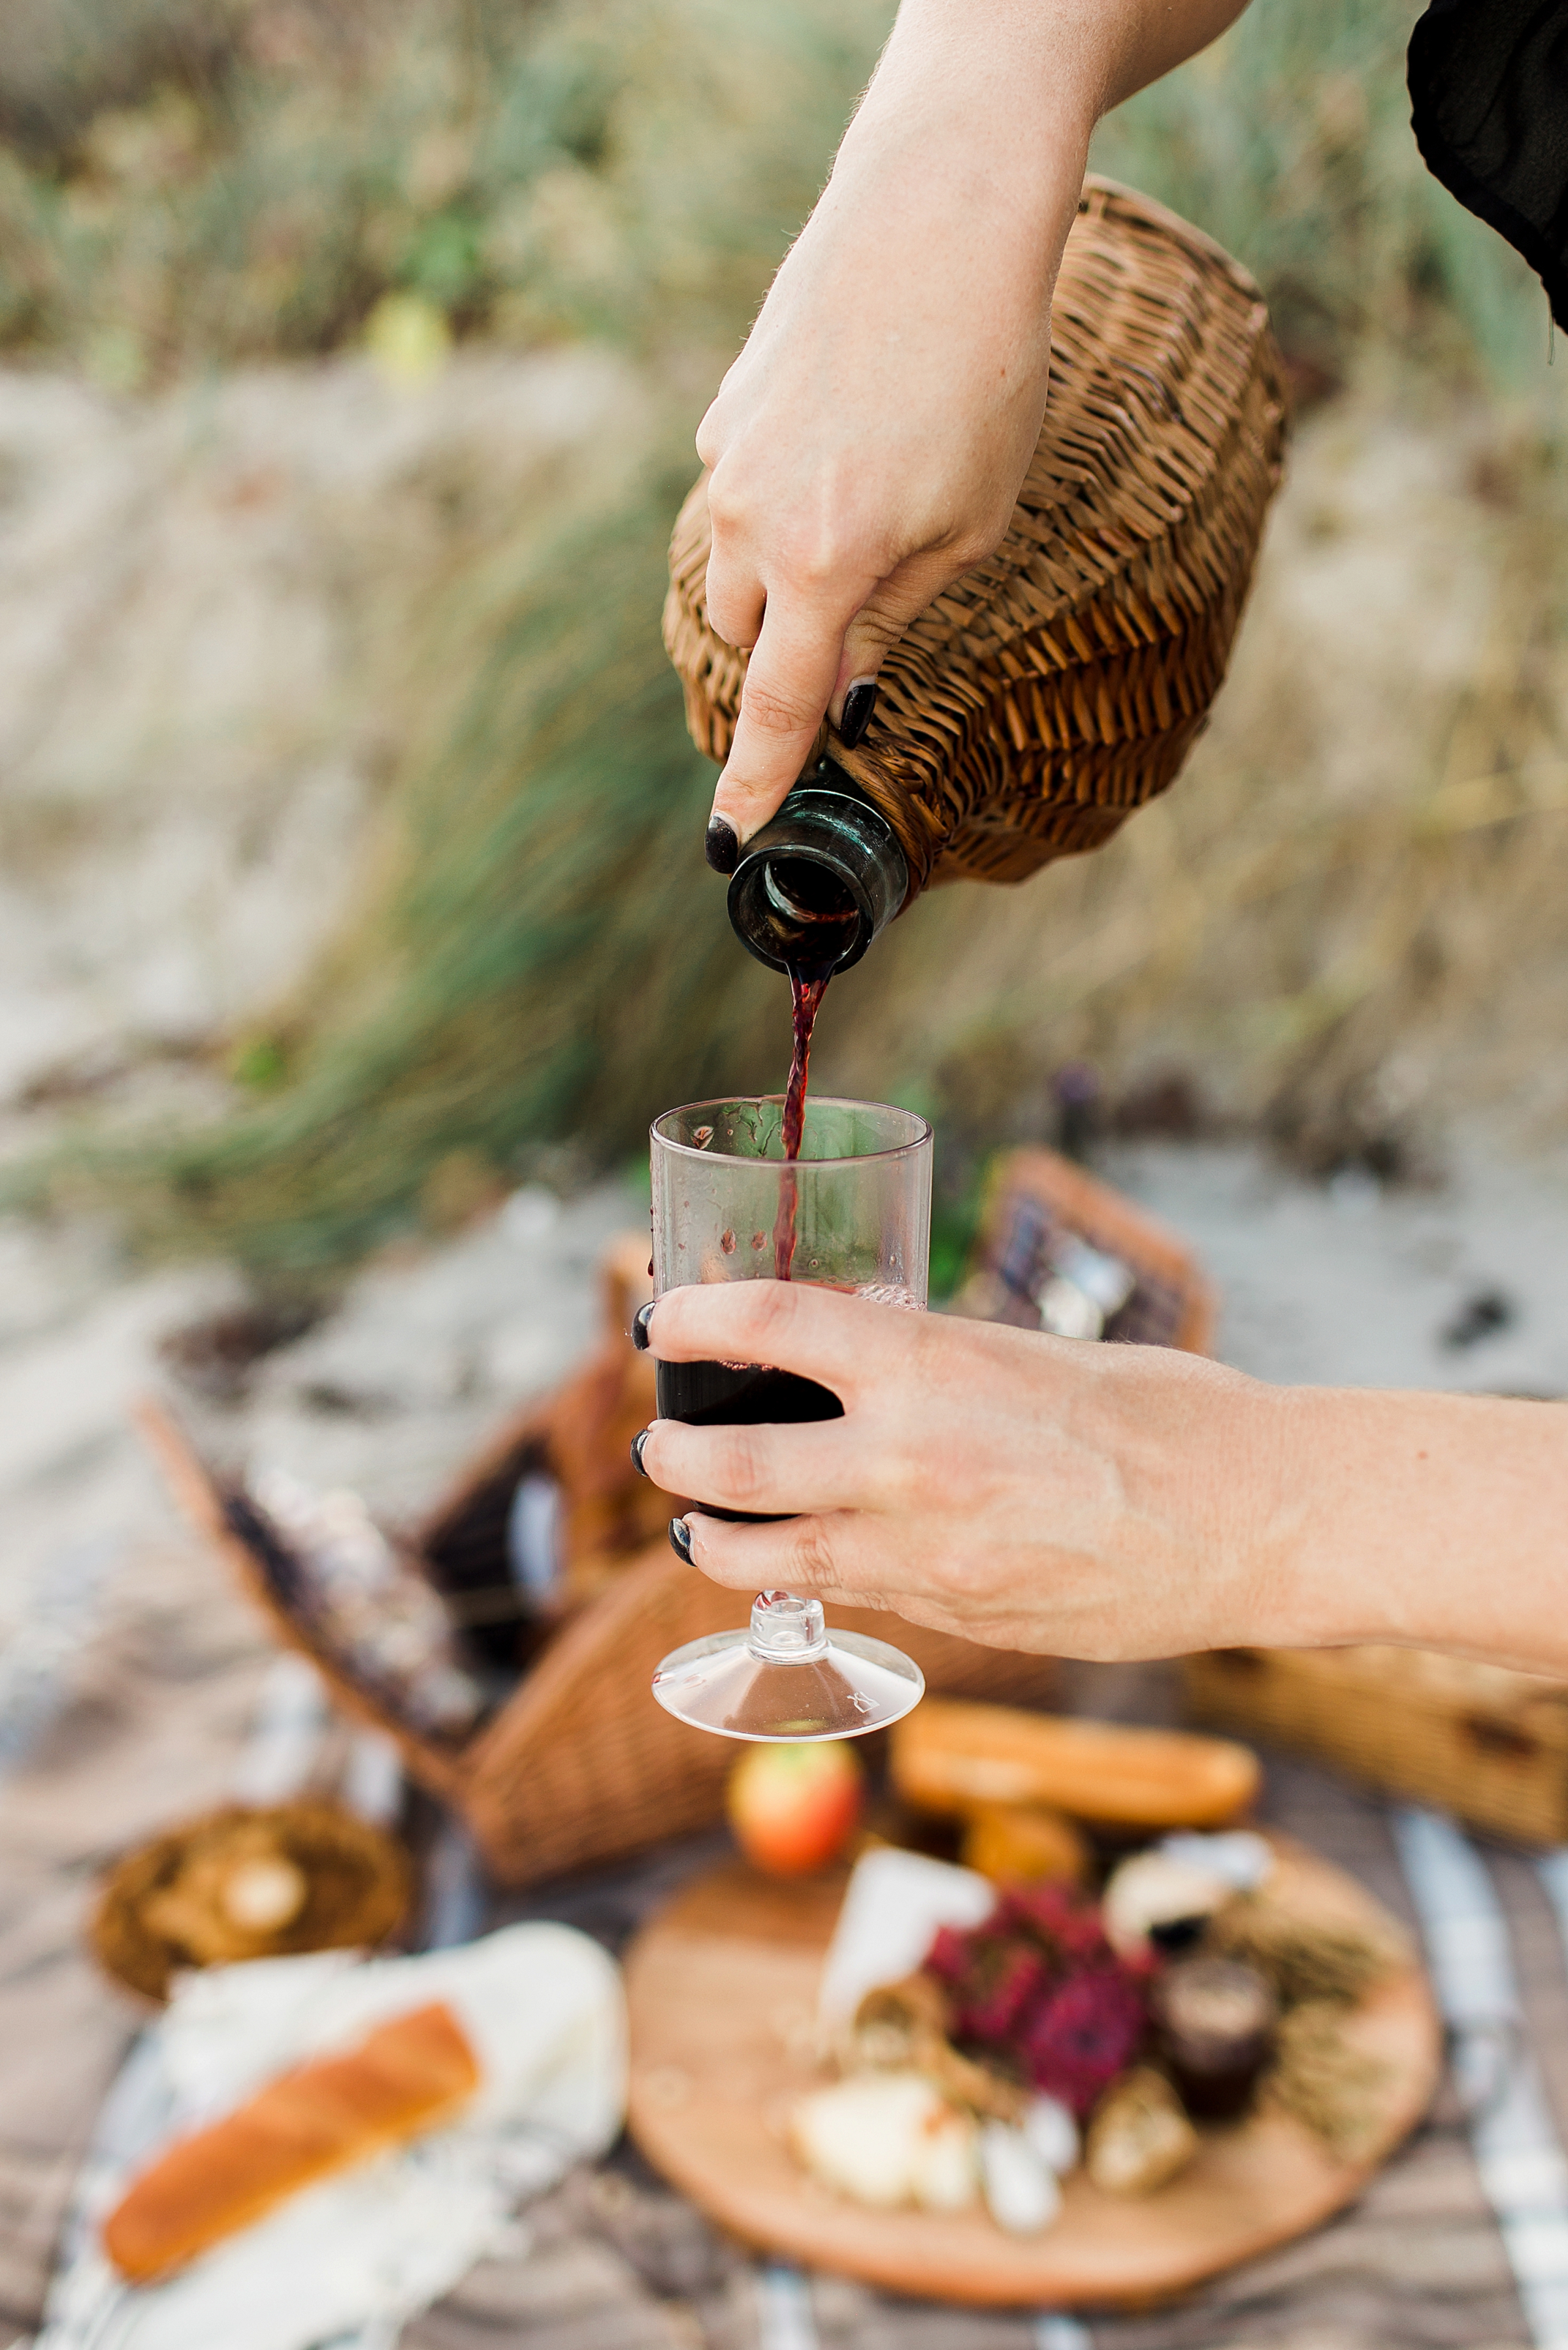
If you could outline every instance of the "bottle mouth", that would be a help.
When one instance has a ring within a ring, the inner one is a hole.
[[[753,871],[746,873],[739,896],[745,939],[754,954],[765,943],[768,960],[809,978],[821,978],[860,959],[874,935],[874,918],[864,889],[857,891],[848,878],[807,852],[787,851],[758,856]]]
[[[877,808],[826,759],[789,794],[775,817],[754,836],[731,879],[727,904],[732,926],[749,951],[770,967],[811,980],[823,979],[857,962],[908,895],[908,865],[895,836]]]

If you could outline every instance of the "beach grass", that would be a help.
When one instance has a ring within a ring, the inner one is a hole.
[[[191,369],[345,348],[410,317],[447,338],[616,341],[647,371],[652,452],[634,487],[607,512],[529,523],[480,579],[446,579],[431,596],[430,640],[453,650],[441,723],[411,749],[394,782],[383,877],[310,980],[236,1045],[234,1110],[200,1132],[72,1149],[15,1180],[14,1196],[109,1196],[150,1244],[216,1247],[277,1267],[338,1263],[421,1221],[437,1224],[566,1149],[577,1168],[616,1162],[670,1101],[782,1080],[788,1025],[776,986],[734,944],[699,847],[713,773],[690,747],[658,633],[666,532],[691,468],[690,431],[818,186],[887,24],[883,1],[759,0],[742,13],[711,0],[235,10],[190,63],[147,0],[142,72],[99,60],[101,103],[0,108],[0,333],[16,359],[65,360],[130,390]],[[1224,1113],[1311,1133],[1364,1105],[1474,1085],[1511,998],[1480,1019],[1490,961],[1513,959],[1534,1000],[1556,972],[1565,834],[1551,814],[1566,717],[1561,404],[1542,396],[1545,305],[1523,266],[1427,177],[1408,130],[1400,25],[1372,0],[1259,0],[1231,35],[1103,126],[1094,161],[1207,227],[1260,275],[1302,400],[1304,467],[1212,732],[1168,804],[1139,815],[1112,849],[1012,892],[947,891],[917,910],[828,1003],[822,1077],[939,1106],[969,1155],[1047,1123],[1051,1069],[1085,1054],[1125,1088],[1161,1060],[1195,1065]],[[1486,645],[1438,675],[1404,640],[1389,597],[1408,596],[1412,627],[1438,626],[1428,573],[1382,557],[1427,546],[1478,567]],[[1336,710],[1334,628],[1292,598],[1334,572],[1366,623],[1345,640]],[[1394,493],[1404,449],[1425,452],[1404,507]]]

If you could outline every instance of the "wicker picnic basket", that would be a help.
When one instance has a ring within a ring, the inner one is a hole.
[[[619,1555],[607,1544],[603,1586],[543,1641],[499,1711],[463,1742],[443,1742],[413,1724],[312,1637],[265,1554],[235,1522],[230,1488],[205,1467],[166,1412],[144,1409],[143,1426],[177,1497],[239,1575],[283,1640],[310,1656],[346,1712],[395,1737],[411,1778],[464,1815],[496,1880],[517,1886],[617,1858],[716,1822],[734,1751],[729,1742],[676,1722],[649,1696],[654,1668],[674,1646],[731,1627],[743,1614],[742,1603],[675,1558],[663,1534]],[[653,1416],[652,1392],[620,1409],[640,1385],[641,1363],[619,1339],[543,1409],[518,1416],[411,1537],[438,1591],[461,1604],[464,1593],[497,1580],[508,1501],[522,1474],[548,1461],[569,1474],[566,1450],[556,1446],[561,1423],[602,1412],[607,1390],[618,1390],[613,1419],[635,1430]],[[1052,1660],[1005,1653],[902,1624],[895,1633],[936,1690],[1004,1702],[1040,1702],[1051,1692]],[[835,1624],[887,1638],[889,1619],[868,1611],[834,1609]],[[652,1492],[662,1524],[677,1503]]]
[[[743,1613],[733,1593],[712,1585],[670,1553],[664,1527],[677,1503],[636,1475],[628,1457],[631,1437],[655,1415],[652,1361],[627,1343],[631,1315],[649,1294],[646,1236],[632,1236],[608,1252],[603,1268],[604,1338],[587,1366],[547,1399],[512,1417],[403,1541],[459,1621],[484,1622],[484,1599],[507,1583],[506,1518],[521,1478],[543,1467],[558,1480],[565,1505],[568,1607],[559,1622],[524,1635],[510,1693],[469,1738],[442,1741],[410,1721],[391,1696],[329,1650],[301,1609],[285,1561],[257,1537],[236,1481],[213,1472],[166,1409],[144,1404],[140,1424],[176,1499],[230,1564],[284,1641],[310,1656],[345,1711],[395,1737],[412,1779],[464,1814],[497,1880],[520,1885],[616,1858],[717,1821],[734,1752],[729,1742],[680,1725],[651,1700],[649,1685],[660,1657],[680,1643],[732,1627]],[[1000,1164],[977,1253],[977,1272],[1006,1257],[1018,1216],[1047,1217],[1121,1255],[1139,1276],[1123,1335],[1189,1346],[1206,1339],[1209,1294],[1190,1257],[1137,1208],[1051,1152],[1016,1152]],[[835,1624],[895,1640],[918,1660],[933,1691],[1004,1703],[1041,1704],[1053,1693],[1054,1661],[984,1647],[867,1611],[834,1608]]]
[[[1094,848],[1175,778],[1223,677],[1267,509],[1280,475],[1287,400],[1282,368],[1257,285],[1216,244],[1159,205],[1108,181],[1087,180],[1055,287],[1049,399],[1039,442],[1007,534],[994,556],[965,574],[917,619],[883,666],[874,723],[855,750],[826,733],[823,743],[886,815],[909,862],[911,898],[930,882],[962,877],[1015,882],[1056,857]],[[717,761],[728,755],[747,661],[709,628],[703,597],[711,536],[704,475],[689,496],[673,532],[664,640],[683,682],[692,739]]]
[[[961,1314],[1029,1328],[1042,1326],[1038,1295],[1056,1243],[1068,1236],[1124,1264],[1133,1278],[1130,1292],[1105,1328],[1111,1342],[1167,1346],[1199,1355],[1210,1351],[1215,1320],[1215,1295],[1197,1259],[1178,1235],[1083,1167],[1044,1148],[1023,1148],[1001,1156],[991,1168],[970,1268],[954,1306]]]
[[[1369,1645],[1328,1651],[1228,1650],[1189,1658],[1184,1667],[1188,1711],[1206,1724],[1282,1744],[1387,1794],[1449,1810],[1478,1828],[1521,1844],[1552,1846],[1568,1842],[1568,1685],[1538,1676],[1425,1651]]]
[[[176,1498],[224,1556],[285,1641],[310,1656],[345,1711],[395,1737],[411,1778],[465,1816],[496,1879],[518,1885],[616,1858],[718,1820],[732,1745],[677,1722],[649,1697],[655,1666],[670,1648],[738,1621],[736,1595],[714,1586],[673,1556],[663,1530],[678,1503],[637,1476],[628,1456],[630,1438],[655,1415],[651,1358],[633,1353],[625,1334],[640,1296],[646,1237],[611,1253],[604,1274],[606,1335],[595,1357],[550,1399],[513,1417],[404,1540],[458,1617],[506,1581],[505,1529],[511,1500],[523,1475],[544,1468],[558,1478],[565,1503],[570,1606],[558,1625],[537,1631],[510,1695],[470,1738],[441,1741],[405,1719],[390,1698],[325,1648],[297,1605],[290,1577],[237,1506],[238,1482],[213,1473],[161,1406],[143,1405],[140,1423]],[[1009,1702],[1039,1702],[1050,1693],[1052,1660],[1009,1654],[903,1625],[897,1634],[937,1690]],[[835,1610],[836,1623],[885,1637],[888,1619],[869,1611]]]

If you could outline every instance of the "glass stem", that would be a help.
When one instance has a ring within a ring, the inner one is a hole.
[[[828,1644],[823,1608],[819,1601],[780,1590],[760,1592],[753,1605],[748,1645],[749,1652],[760,1661],[778,1664],[813,1661],[826,1653]]]

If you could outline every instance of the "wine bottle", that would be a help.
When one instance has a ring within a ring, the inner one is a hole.
[[[774,816],[752,837],[732,877],[728,895],[729,918],[741,941],[753,955],[774,969],[820,981],[856,963],[905,902],[909,880],[908,862],[893,830],[871,800],[831,758],[824,756],[793,786]]]
[[[846,736],[829,720],[821,763],[797,782],[774,822],[753,837],[730,883],[731,919],[753,954],[805,978],[826,975],[862,955],[884,923],[939,880],[1016,884],[1054,859],[1096,849],[1177,777],[1223,677],[1267,510],[1279,479],[1289,390],[1258,286],[1210,239],[1130,190],[1090,177],[1066,242],[1054,295],[1050,392],[1034,455],[1001,543],[918,613],[878,666],[874,708]],[[673,530],[663,640],[682,683],[689,729],[697,746],[721,766],[732,754],[749,657],[713,630],[705,597],[712,534],[705,473],[689,494]]]

